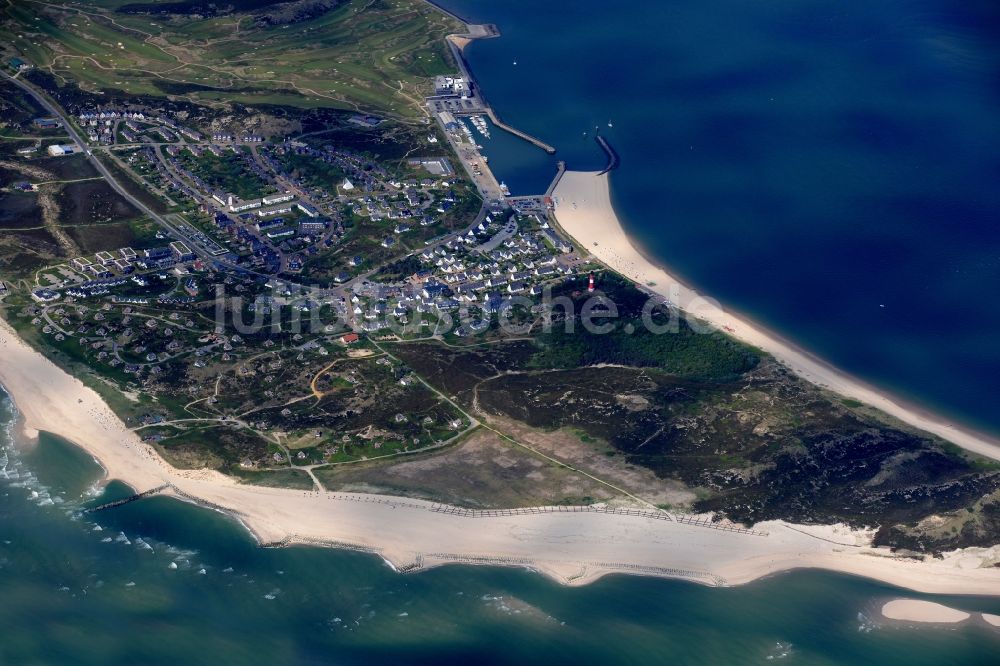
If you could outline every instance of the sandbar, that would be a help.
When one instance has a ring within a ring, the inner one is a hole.
[[[938,603],[928,601],[907,599],[895,599],[884,604],[881,611],[883,616],[893,620],[928,623],[947,623],[951,624],[961,622],[970,618],[970,614]]]

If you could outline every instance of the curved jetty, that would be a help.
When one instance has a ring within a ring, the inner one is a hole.
[[[597,175],[603,175],[618,167],[620,162],[619,157],[617,153],[604,136],[598,134],[594,137],[597,142],[606,153],[609,161],[605,169],[598,173]]]
[[[552,146],[533,136],[523,131],[509,125],[500,120],[493,108],[487,105],[485,112],[495,126],[529,142],[543,150],[550,155],[556,153],[556,149]]]

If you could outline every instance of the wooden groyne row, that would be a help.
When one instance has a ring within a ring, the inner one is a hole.
[[[617,153],[604,136],[598,134],[594,137],[597,142],[606,153],[609,161],[606,167],[597,175],[603,175],[618,167],[620,162],[620,159]]]
[[[459,563],[483,565],[516,566],[530,567],[535,563],[529,558],[497,556],[479,556],[449,553],[428,553],[425,557]],[[420,558],[419,564],[423,566],[423,558]]]
[[[83,513],[91,513],[114,508],[125,505],[143,498],[149,496],[153,495],[169,488],[171,484],[165,484],[125,498],[102,504],[96,507],[85,509]]]

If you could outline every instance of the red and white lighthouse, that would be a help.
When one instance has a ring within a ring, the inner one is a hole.
[[[593,292],[595,289],[595,281],[594,274],[590,273],[589,277],[588,288],[588,292]]]

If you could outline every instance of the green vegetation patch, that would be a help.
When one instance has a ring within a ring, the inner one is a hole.
[[[703,380],[726,380],[735,378],[752,369],[759,363],[761,356],[757,351],[717,331],[705,332],[695,330],[683,316],[674,311],[656,309],[649,320],[665,332],[654,332],[644,324],[641,314],[647,296],[616,276],[605,276],[601,282],[602,297],[617,311],[618,317],[593,317],[593,328],[585,326],[581,315],[592,295],[569,286],[561,286],[552,296],[572,299],[572,311],[569,317],[561,306],[554,307],[556,317],[550,330],[535,338],[539,349],[530,362],[532,366],[540,368],[573,368],[601,364],[615,364],[639,367],[654,367],[681,377]],[[598,305],[591,312],[612,312],[608,306]]]
[[[250,158],[246,148],[237,153],[225,152],[218,156],[206,151],[197,157],[186,151],[182,151],[179,156],[180,161],[195,175],[199,177],[215,190],[233,194],[242,199],[251,199],[275,192],[276,188],[263,180],[250,169],[247,162]]]
[[[679,482],[698,493],[695,510],[716,512],[739,522],[752,523],[773,519],[820,524],[844,522],[857,526],[881,527],[876,539],[879,544],[933,552],[956,546],[990,545],[1000,538],[991,503],[980,500],[1000,490],[1000,470],[938,440],[904,431],[873,416],[853,412],[818,388],[796,378],[767,357],[735,378],[682,377],[654,366],[630,367],[526,368],[525,357],[538,361],[530,341],[458,349],[439,343],[396,343],[392,350],[436,386],[454,396],[468,408],[520,422],[545,433],[568,431],[599,453],[605,441],[630,464],[651,470],[667,484]],[[925,526],[937,514],[963,511],[972,505],[976,513],[944,535]],[[623,337],[619,331],[603,338]]]
[[[279,487],[306,490],[313,490],[314,484],[307,472],[295,469],[263,471],[237,469],[229,471],[232,475],[244,482],[249,484],[270,487]]]
[[[455,70],[443,38],[461,26],[429,4],[418,0],[266,3],[242,0],[234,3],[181,2],[125,4],[102,2],[83,7],[10,2],[0,10],[0,38],[37,66],[92,91],[122,91],[132,95],[150,95],[162,98],[172,95],[241,103],[265,94],[272,103],[303,107],[332,106],[354,110],[361,108],[409,118],[420,115],[421,96],[430,91],[430,77]]]

